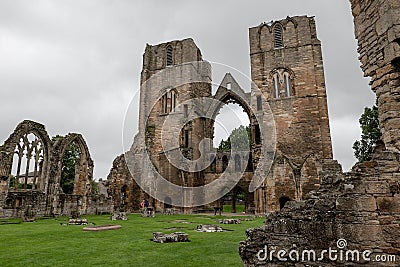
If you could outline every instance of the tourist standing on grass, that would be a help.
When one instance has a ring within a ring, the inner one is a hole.
[[[145,210],[145,200],[142,200],[141,204],[140,202],[141,211],[144,212]]]

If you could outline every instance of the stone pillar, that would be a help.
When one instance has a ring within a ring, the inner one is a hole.
[[[236,191],[233,189],[231,194],[232,198],[232,211],[231,209],[232,213],[236,213]]]

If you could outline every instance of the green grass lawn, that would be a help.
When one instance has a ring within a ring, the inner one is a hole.
[[[245,205],[243,204],[236,204],[236,212],[239,216],[239,214],[244,212],[245,208]],[[232,206],[230,205],[224,205],[223,208],[223,212],[230,213],[232,212]]]
[[[15,223],[17,220],[11,220],[9,225],[5,219],[0,222],[0,266],[119,266],[243,266],[238,253],[239,241],[245,240],[245,229],[262,225],[263,218],[256,218],[252,221],[244,221],[238,225],[221,225],[230,231],[215,233],[200,233],[195,231],[197,224],[217,224],[216,219],[220,216],[192,215],[158,215],[154,218],[143,218],[137,214],[132,214],[127,221],[111,221],[108,216],[86,216],[87,220],[95,225],[114,224],[120,224],[122,229],[97,232],[85,232],[81,229],[85,226],[60,225],[67,222],[67,218],[59,218],[43,219],[30,223]],[[156,243],[151,241],[152,233],[158,231],[166,233],[181,231],[188,233],[190,242],[184,243]],[[175,220],[180,220],[189,223],[183,223]]]

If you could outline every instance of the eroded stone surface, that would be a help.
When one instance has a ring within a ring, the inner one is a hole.
[[[70,215],[75,212],[82,214],[94,214],[101,210],[103,212],[110,212],[111,205],[110,200],[103,195],[92,195],[93,163],[87,145],[82,135],[75,133],[71,133],[63,137],[59,136],[54,144],[50,139],[44,125],[29,120],[25,120],[19,124],[11,135],[0,148],[0,218],[12,218],[21,217],[26,218],[26,211],[37,216],[51,216]],[[62,191],[61,184],[62,161],[65,150],[74,142],[79,154],[79,161],[76,167],[74,188],[72,194],[66,194]],[[11,181],[11,172],[14,160],[18,161],[18,167],[24,159],[34,162],[34,169],[28,168],[24,169],[18,168],[15,180]]]
[[[189,241],[188,236],[188,234],[183,232],[176,232],[169,234],[164,234],[161,232],[157,232],[153,233],[153,241],[159,243],[179,242],[187,242]]]
[[[81,230],[86,231],[92,231],[96,232],[98,231],[113,230],[120,229],[121,227],[121,225],[103,225],[99,226],[95,226],[85,227]]]
[[[219,223],[224,224],[240,224],[240,219],[223,219],[219,220]]]
[[[384,263],[375,261],[361,260],[356,262],[331,260],[318,261],[319,266],[358,266],[397,266],[400,259],[400,225],[399,198],[400,156],[398,152],[400,136],[398,121],[400,112],[399,89],[399,52],[398,48],[400,9],[400,2],[396,0],[351,0],[355,26],[355,33],[358,40],[360,57],[364,74],[372,78],[372,89],[377,93],[380,124],[384,135],[383,142],[374,149],[372,161],[356,164],[348,174],[341,173],[339,169],[327,168],[322,177],[322,185],[318,191],[310,193],[305,200],[297,202],[288,202],[280,212],[268,213],[264,226],[246,230],[247,240],[240,243],[239,251],[245,266],[280,266],[284,263],[275,253],[273,257],[264,257],[265,249],[292,251],[316,250],[318,257],[324,249],[336,249],[365,251],[372,250],[371,259],[383,255],[392,255],[396,258]],[[306,260],[300,261],[286,261],[284,266],[315,265],[316,261]],[[345,248],[340,246],[346,242]]]
[[[201,224],[197,225],[197,231],[200,232],[221,232],[223,231],[222,227],[218,226],[219,225],[209,224]]]

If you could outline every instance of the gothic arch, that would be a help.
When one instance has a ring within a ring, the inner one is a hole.
[[[56,174],[56,178],[53,182],[59,187],[61,181],[62,169],[62,164],[63,156],[66,150],[73,144],[75,144],[78,150],[79,156],[79,163],[77,164],[74,184],[73,195],[88,195],[91,191],[91,184],[93,177],[93,160],[92,160],[86,143],[81,134],[71,133],[66,136],[61,138],[55,142],[54,146],[53,157],[57,159],[55,165],[57,169]]]
[[[213,117],[215,118],[218,112],[223,105],[232,102],[239,104],[245,111],[248,115],[250,120],[254,117],[250,105],[250,94],[243,91],[236,82],[230,74],[227,74],[224,79],[225,80],[221,83],[225,86],[220,86],[214,96],[214,98],[222,103],[216,109]],[[225,84],[229,84],[227,83],[231,83],[231,89],[227,89]],[[232,81],[229,80],[232,79]]]
[[[51,142],[44,125],[30,120],[25,120],[20,123],[9,137],[0,148],[0,176],[1,180],[6,181],[10,183],[9,177],[11,175],[14,157],[16,151],[16,147],[22,142],[24,146],[29,144],[31,146],[35,145],[26,139],[27,135],[33,134],[38,141],[43,146],[42,151],[43,161],[39,164],[41,164],[39,173],[35,173],[34,179],[37,179],[37,185],[33,188],[44,192],[47,188],[47,183],[49,175],[49,171],[51,147]],[[19,156],[19,161],[22,159]],[[28,166],[28,173],[30,169]],[[38,163],[35,159],[36,163]]]

